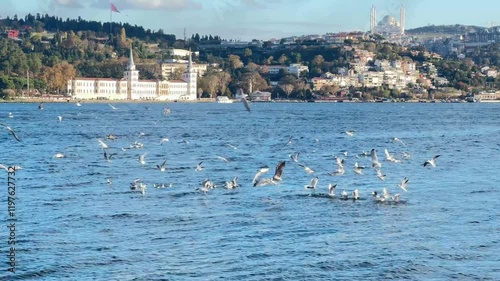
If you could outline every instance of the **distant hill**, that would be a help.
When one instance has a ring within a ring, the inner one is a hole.
[[[405,33],[414,35],[419,34],[431,33],[434,34],[446,34],[453,35],[464,34],[474,32],[485,29],[485,27],[466,25],[454,24],[456,25],[431,25],[410,29],[405,30]]]

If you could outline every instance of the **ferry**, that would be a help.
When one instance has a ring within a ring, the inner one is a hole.
[[[219,103],[233,103],[234,101],[230,99],[226,96],[220,96],[216,97],[216,102]]]

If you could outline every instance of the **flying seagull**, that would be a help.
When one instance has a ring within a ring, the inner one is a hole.
[[[164,160],[161,165],[158,165],[156,166],[158,170],[160,170],[162,172],[166,170],[166,160]]]
[[[283,170],[285,166],[286,162],[284,161],[280,161],[277,166],[275,170],[275,173],[272,179],[276,181],[280,181],[282,180],[282,176]]]
[[[263,175],[261,174],[267,173],[269,171],[269,167],[268,166],[264,166],[260,168],[259,169],[254,177],[253,181],[252,182],[254,185],[254,187],[260,177]]]
[[[247,102],[246,97],[242,97],[241,100],[245,107],[248,112],[252,112],[251,111],[248,101]]]
[[[204,162],[202,161],[198,163],[195,169],[195,171],[200,171],[204,168],[200,165]]]
[[[140,155],[138,161],[139,161],[141,165],[145,165],[146,164],[145,159],[145,157],[147,153],[143,153],[145,154]]]
[[[377,168],[375,167],[380,167],[382,166],[378,159],[376,152],[375,148],[374,150],[373,148],[370,153],[372,160],[372,167]]]
[[[5,126],[3,127],[8,130],[17,141],[20,141],[20,139],[13,129],[5,124],[1,123],[0,124],[1,126]]]
[[[305,168],[303,169],[307,172],[305,173],[311,174],[315,172],[309,167],[303,164],[299,163],[297,163],[300,167]]]
[[[334,197],[335,195],[335,191],[337,184],[333,185],[330,183],[328,187],[329,192],[329,196]]]
[[[116,110],[119,109],[114,106],[110,104],[108,104],[111,108],[112,110]]]
[[[319,179],[318,177],[314,177],[311,181],[309,185],[304,185],[305,189],[311,189],[316,190],[317,184]]]
[[[104,157],[106,161],[111,162],[111,158],[115,155],[117,154],[115,153],[107,154],[106,150],[105,152],[104,150]]]
[[[98,141],[100,146],[103,148],[101,149],[105,149],[109,148],[107,144],[103,141],[101,139],[97,138]]]
[[[422,165],[425,167],[429,165],[433,167],[436,167],[436,162],[435,162],[438,157],[440,157],[440,155],[438,155],[434,156],[432,159],[425,161],[426,162]]]
[[[396,137],[395,137],[391,139],[391,142],[397,142],[403,145],[404,146],[406,146],[406,144],[400,139]]]
[[[405,191],[407,191],[406,186],[407,188],[407,185],[408,181],[410,180],[405,177],[398,186],[399,187]]]

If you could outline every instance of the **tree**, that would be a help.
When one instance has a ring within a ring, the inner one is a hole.
[[[283,65],[287,63],[288,59],[286,55],[284,54],[282,54],[278,60],[279,63]]]
[[[323,85],[320,89],[320,94],[323,95],[334,95],[338,92],[339,88],[338,85],[334,84],[330,85]]]
[[[243,67],[243,63],[241,61],[239,56],[235,55],[229,55],[229,65],[232,70],[237,69]]]
[[[287,97],[288,100],[290,95],[294,89],[294,85],[292,84],[279,84],[279,86],[285,93]]]
[[[216,73],[217,83],[217,88],[221,95],[227,94],[226,93],[227,87],[229,83],[231,80],[231,75],[228,73],[224,71],[223,71]]]
[[[67,61],[63,61],[51,67],[47,67],[44,73],[43,77],[49,89],[55,91],[59,93],[66,90],[67,86],[67,81],[70,79],[75,77],[76,73],[75,67],[67,62]]]

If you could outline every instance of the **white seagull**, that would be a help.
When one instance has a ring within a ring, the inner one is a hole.
[[[292,161],[293,162],[298,163],[298,159],[300,154],[300,152],[297,152],[291,155],[290,156],[290,157]]]
[[[313,171],[310,167],[303,165],[305,164],[298,163],[299,166],[303,168],[304,168],[305,172],[309,174],[310,174],[314,173],[314,169]]]
[[[359,166],[357,162],[356,161],[353,169],[353,170],[356,174],[361,175],[363,175],[363,169],[366,167],[362,166]]]
[[[435,156],[431,159],[424,162],[423,166],[425,167],[429,165],[433,167],[436,167],[436,160],[439,156],[440,158],[440,155],[437,155]]]
[[[397,163],[401,162],[401,161],[397,159],[392,155],[390,154],[386,148],[385,147],[384,153],[385,151],[386,160],[392,162]]]
[[[405,191],[407,191],[406,186],[407,188],[407,185],[408,181],[410,180],[405,177],[398,186],[399,187]]]
[[[13,129],[5,124],[1,123],[0,124],[2,127],[3,125],[5,129],[8,130],[17,141],[20,141],[20,139]]]
[[[330,182],[328,187],[329,195],[329,196],[334,197],[335,195],[335,191],[337,184],[333,185]]]
[[[395,137],[391,139],[391,142],[397,142],[403,145],[404,146],[406,146],[406,144],[400,139],[396,137]]]
[[[62,116],[58,116],[58,122],[62,122]]]
[[[65,158],[65,155],[62,153],[57,153],[52,157],[55,158]]]
[[[356,189],[352,192],[353,198],[353,200],[357,200],[361,197],[359,197],[359,193],[358,189]]]
[[[108,104],[111,108],[112,110],[116,110],[119,109],[114,106],[110,104]]]
[[[146,157],[147,153],[143,153],[145,154],[140,155],[138,159],[138,160],[141,165],[145,165],[146,164],[145,157]]]
[[[198,163],[195,169],[195,171],[200,171],[204,168],[200,165],[204,162],[202,161]]]
[[[316,190],[318,181],[319,179],[318,177],[314,177],[311,181],[309,185],[304,185],[305,189],[311,189]]]
[[[255,175],[253,179],[252,183],[255,187],[255,185],[258,181],[258,180],[263,174],[268,172],[269,171],[269,167],[268,166],[264,166],[260,168],[259,169]]]
[[[161,165],[158,165],[156,166],[159,171],[164,172],[166,169],[166,160],[164,160]]]
[[[372,167],[376,168],[377,167],[381,167],[382,165],[379,161],[377,156],[376,151],[375,149],[372,149],[370,153],[372,162]]]
[[[170,140],[167,138],[162,138],[160,142],[160,146],[161,145],[165,142],[168,142]]]
[[[353,135],[354,137],[355,131],[351,130],[347,130],[349,131],[345,131],[345,132],[347,135],[352,137]]]
[[[380,180],[384,181],[386,177],[386,175],[382,173],[383,172],[379,169],[373,168],[376,170],[376,174],[377,178],[381,179]]]
[[[100,146],[101,146],[102,149],[106,149],[109,148],[107,144],[103,141],[101,139],[97,138],[98,141]]]

